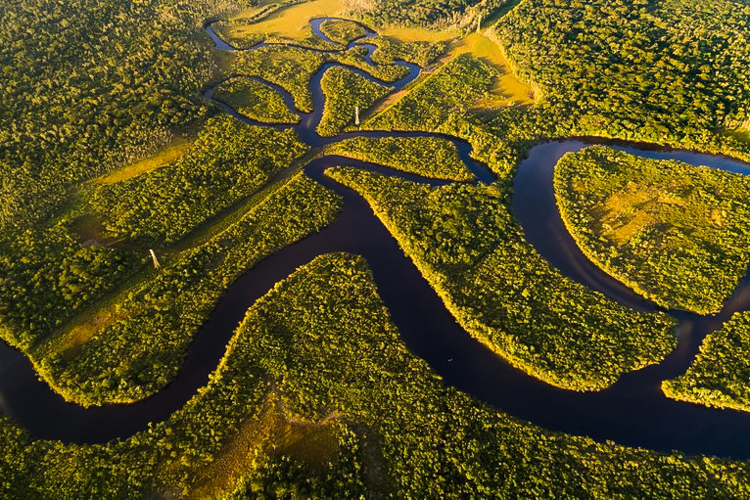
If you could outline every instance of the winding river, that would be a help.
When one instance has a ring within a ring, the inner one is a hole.
[[[457,324],[431,287],[360,196],[325,176],[325,169],[342,164],[435,185],[448,183],[397,172],[380,166],[336,156],[323,156],[304,166],[307,175],[344,198],[344,209],[330,226],[264,259],[230,286],[192,343],[183,366],[175,380],[155,396],[136,403],[86,409],[66,402],[39,379],[27,357],[0,341],[0,410],[38,437],[77,443],[95,443],[127,437],[167,418],[186,403],[206,381],[224,354],[226,344],[249,307],[282,279],[320,254],[343,251],[365,256],[373,272],[379,292],[410,351],[426,360],[445,383],[492,405],[499,410],[548,429],[662,451],[678,451],[750,459],[750,414],[728,410],[717,410],[670,400],[660,390],[661,381],[685,373],[705,335],[721,326],[736,311],[750,309],[750,279],[745,278],[719,315],[706,317],[678,311],[669,311],[678,321],[679,347],[662,363],[625,375],[609,389],[588,394],[558,389],[518,371],[473,338]],[[655,310],[652,305],[593,265],[576,246],[562,222],[555,201],[552,179],[555,165],[563,154],[600,142],[633,154],[655,158],[674,158],[688,163],[750,174],[750,165],[722,157],[595,139],[552,141],[534,146],[519,167],[514,186],[513,210],[531,245],[563,274],[635,310]],[[321,138],[315,131],[321,117],[325,100],[319,84],[323,74],[338,63],[327,63],[312,78],[314,112],[300,115],[296,125],[261,125],[216,102],[234,116],[254,125],[295,129],[306,143],[316,148],[352,136],[391,137],[440,136],[456,144],[461,158],[482,183],[492,182],[494,178],[486,166],[470,159],[471,145],[455,138],[423,132],[359,132],[342,134],[334,138]],[[420,67],[400,61],[409,75],[389,86],[400,89],[419,75]],[[216,35],[210,25],[206,28],[220,50],[235,50]],[[350,43],[345,51],[357,44],[368,47],[368,63],[376,46],[358,41]],[[313,33],[327,41],[320,31],[321,18],[312,22]],[[275,85],[289,105],[294,110],[292,96]],[[366,73],[356,69],[359,74],[378,82]],[[366,39],[377,35],[368,29]]]

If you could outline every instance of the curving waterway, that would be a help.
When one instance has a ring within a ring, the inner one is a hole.
[[[364,256],[373,272],[377,288],[410,351],[426,360],[445,382],[502,411],[548,429],[662,451],[676,450],[745,459],[750,457],[750,414],[729,410],[717,410],[666,399],[660,389],[661,381],[685,373],[705,335],[721,326],[736,311],[750,309],[750,279],[744,279],[719,315],[704,317],[680,311],[669,311],[678,321],[679,347],[662,363],[625,375],[609,389],[591,394],[558,389],[517,370],[472,337],[457,324],[432,288],[361,197],[324,175],[326,169],[343,164],[434,185],[449,183],[393,171],[381,166],[336,156],[321,156],[303,167],[307,175],[344,198],[344,209],[330,226],[264,259],[230,286],[192,342],[183,366],[175,380],[155,396],[136,403],[86,409],[65,401],[38,378],[28,358],[0,341],[0,410],[38,437],[77,443],[96,443],[129,436],[169,417],[184,405],[208,379],[224,354],[225,347],[249,306],[300,266],[325,253],[343,251]],[[558,212],[553,189],[553,169],[562,155],[599,142],[638,155],[662,159],[669,158],[750,175],[750,165],[721,157],[597,139],[550,141],[533,147],[519,167],[514,186],[513,211],[523,227],[528,241],[554,266],[565,275],[633,309],[647,311],[656,307],[599,269],[583,255],[566,230]],[[488,168],[470,158],[471,145],[454,137],[420,132],[354,132],[324,139],[315,132],[325,100],[319,85],[323,74],[337,62],[324,65],[311,81],[315,111],[308,114],[299,113],[299,123],[292,125],[260,125],[217,102],[232,115],[254,125],[295,129],[304,141],[315,148],[353,136],[390,137],[438,136],[454,142],[466,166],[485,184],[495,180]],[[400,89],[420,74],[417,65],[399,62],[408,69],[408,75],[390,86]],[[214,34],[210,25],[206,27],[220,50],[235,50]],[[356,45],[368,46],[368,63],[376,46],[358,41],[350,43],[344,51]],[[293,110],[293,98],[283,89],[274,85]],[[313,32],[324,40],[319,19],[312,22]],[[357,70],[361,75],[378,82],[367,73]],[[365,38],[377,36],[370,29]]]

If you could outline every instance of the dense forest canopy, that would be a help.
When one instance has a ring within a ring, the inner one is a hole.
[[[693,403],[721,408],[729,408],[750,412],[750,357],[737,354],[750,352],[750,314],[746,311],[735,314],[721,329],[712,333],[704,340],[699,352],[688,371],[678,377],[662,382],[662,389],[668,397]]]
[[[205,19],[229,8],[237,8],[243,4],[219,0],[149,0],[134,2],[79,0],[60,2],[49,0],[23,0],[6,4],[0,12],[0,28],[5,39],[0,46],[0,172],[0,184],[4,195],[0,201],[0,224],[7,224],[23,212],[25,216],[41,212],[60,197],[64,186],[110,169],[117,164],[133,159],[164,143],[174,129],[187,126],[207,113],[198,91],[211,75],[213,65],[201,27]]]
[[[529,244],[510,207],[514,169],[532,144],[549,138],[589,135],[641,140],[750,157],[750,144],[736,130],[750,130],[750,3],[736,0],[330,0],[325,11],[408,34],[367,38],[378,47],[369,65],[362,44],[345,51],[346,44],[366,31],[351,21],[328,21],[321,27],[335,42],[313,37],[308,20],[319,3],[300,0],[17,0],[0,8],[0,190],[0,338],[30,358],[36,375],[66,400],[83,406],[138,403],[175,381],[193,339],[230,285],[251,268],[337,221],[343,199],[306,174],[305,164],[317,155],[336,154],[389,166],[394,177],[345,167],[330,170],[328,177],[352,188],[366,200],[466,332],[525,372],[553,385],[579,391],[603,390],[624,374],[664,360],[675,349],[674,320],[664,312],[638,313],[562,275]],[[747,462],[659,453],[549,431],[496,410],[445,384],[427,363],[407,350],[362,256],[302,253],[305,263],[253,304],[208,381],[170,418],[132,436],[100,445],[72,445],[36,438],[0,414],[0,498],[489,498],[750,498]],[[690,372],[663,385],[673,398],[747,410],[750,406],[745,355],[726,365],[724,359],[750,349],[748,318],[739,316],[709,338]],[[205,100],[200,91],[215,87],[217,100],[262,122],[292,122],[315,108],[310,82],[324,64],[337,65],[322,77],[324,137],[351,129],[357,106],[368,134],[312,149],[303,133],[241,123]],[[299,37],[254,32],[233,40],[231,13],[252,6],[240,16],[248,27],[301,3],[310,10],[290,20],[301,25]],[[490,166],[498,181],[476,185],[462,154],[444,135],[467,140],[472,157]],[[527,101],[493,100],[506,69],[534,88]],[[240,47],[266,40],[261,50],[216,51],[203,26],[216,18],[216,33]],[[424,67],[418,79],[396,93],[392,84],[408,72],[398,59]],[[397,178],[399,171],[456,183],[438,188]],[[469,47],[468,38],[498,43],[496,60]],[[375,138],[395,130],[438,131],[440,136]],[[162,264],[155,268],[147,251],[155,249]],[[745,244],[734,267],[743,264]]]
[[[351,0],[352,11],[371,24],[378,26],[408,26],[439,27],[456,26],[474,28],[476,22],[486,18],[494,12],[512,6],[519,2],[515,0],[370,0]]]
[[[702,144],[707,132],[720,132],[724,127],[747,117],[750,107],[750,4],[730,0],[658,0],[644,1],[604,0],[560,2],[556,0],[528,0],[521,3],[498,23],[496,33],[521,76],[536,86],[539,92],[553,102],[563,102],[566,114],[580,117],[579,129],[584,132],[662,142],[689,141]]]
[[[174,129],[186,126],[206,112],[197,92],[212,72],[207,50],[196,41],[204,36],[198,29],[207,17],[240,5],[219,1],[187,2],[183,0],[103,3],[90,0],[61,3],[42,0],[24,0],[4,7],[0,22],[7,41],[0,48],[3,75],[0,91],[4,105],[0,113],[0,182],[6,195],[0,203],[0,223],[17,219],[18,212],[38,212],[60,197],[65,185],[111,168],[164,143]],[[585,131],[601,125],[609,135],[637,135],[642,138],[693,137],[747,121],[750,107],[750,50],[750,6],[745,2],[722,0],[712,2],[666,0],[634,3],[609,0],[558,2],[550,0],[531,0],[519,3],[496,29],[519,74],[536,85],[542,94],[571,103],[570,112],[584,116],[581,127]],[[363,19],[378,24],[433,25],[469,11],[495,11],[507,2],[435,1],[392,0],[358,9]]]
[[[249,309],[224,358],[208,385],[168,420],[130,438],[94,446],[66,445],[57,441],[33,440],[2,417],[0,423],[0,497],[33,499],[225,498],[229,499],[298,498],[545,498],[625,499],[638,498],[748,498],[748,464],[709,457],[693,459],[674,454],[664,455],[547,431],[500,413],[448,386],[403,345],[363,258],[344,254],[326,254],[300,268]]]

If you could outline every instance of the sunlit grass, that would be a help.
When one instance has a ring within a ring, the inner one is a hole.
[[[130,179],[139,175],[159,168],[175,161],[184,155],[190,146],[190,141],[182,137],[176,137],[168,146],[152,156],[128,165],[124,166],[97,179],[95,182],[102,184],[113,184]]]
[[[676,308],[703,314],[717,313],[747,270],[749,233],[747,224],[748,202],[748,179],[740,175],[680,163],[645,159],[601,147],[593,147],[565,157],[556,168],[555,189],[563,220],[581,249],[595,264],[643,296],[663,307]]]
[[[605,201],[605,210],[601,215],[601,231],[604,236],[620,243],[625,243],[638,234],[663,224],[672,224],[688,211],[693,217],[692,223],[700,225],[713,224],[723,224],[720,211],[713,210],[708,207],[703,211],[703,206],[699,204],[695,207],[692,202],[688,207],[689,197],[680,197],[668,191],[668,189],[680,189],[679,185],[669,187],[661,189],[647,188],[633,184],[620,191],[614,193]],[[577,189],[586,189],[583,185]]]
[[[483,103],[484,106],[512,105],[528,105],[533,104],[533,92],[531,88],[516,78],[513,74],[510,66],[499,46],[481,33],[473,33],[458,40],[454,43],[450,53],[454,56],[464,53],[469,53],[498,70],[500,74],[495,83],[490,100]]]
[[[491,93],[491,97],[482,103],[482,107],[491,107],[513,105],[530,105],[534,103],[533,89],[516,78],[513,73],[511,67],[499,46],[492,40],[480,33],[472,33],[462,37],[457,30],[444,30],[440,31],[423,28],[390,28],[382,31],[382,36],[387,36],[402,42],[426,41],[433,42],[452,40],[448,52],[438,60],[435,66],[439,66],[460,54],[469,53],[498,70],[499,74]],[[391,105],[407,92],[399,92],[390,97],[388,101]],[[384,109],[385,105],[378,108]]]
[[[308,22],[314,18],[339,15],[346,10],[342,0],[314,0],[282,9],[255,23],[244,23],[256,13],[258,9],[244,11],[230,18],[228,24],[223,28],[223,32],[232,40],[251,38],[260,35],[268,38],[273,37],[299,39],[310,37],[312,33]]]

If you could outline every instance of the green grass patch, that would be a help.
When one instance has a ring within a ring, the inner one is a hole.
[[[234,46],[245,48],[268,39],[298,43],[324,48],[333,48],[313,35],[309,25],[311,19],[323,16],[335,16],[345,9],[341,0],[321,0],[305,1],[283,0],[248,9],[230,17],[228,20],[215,23],[214,27],[224,40]]]
[[[725,129],[724,134],[742,143],[747,146],[750,146],[750,119],[743,122],[734,124],[734,125]]]
[[[94,182],[105,184],[113,184],[124,181],[172,163],[179,159],[187,152],[192,142],[182,137],[177,137],[172,140],[168,146],[162,149],[155,154],[146,158],[119,168],[95,180]]]
[[[593,147],[565,157],[555,170],[555,189],[561,214],[569,231],[585,254],[604,270],[642,295],[665,307],[682,309],[704,314],[717,313],[745,274],[750,258],[750,178],[705,167],[695,167],[675,161],[658,161],[641,158],[603,147]]]
[[[486,100],[478,105],[480,108],[487,107],[515,105],[530,105],[534,103],[534,90],[516,77],[499,44],[491,38],[494,32],[490,32],[488,36],[477,33],[473,33],[455,42],[451,48],[451,53],[456,55],[464,53],[468,53],[492,67],[496,70],[495,80],[490,94]]]
[[[318,472],[327,467],[331,461],[336,461],[339,449],[339,442],[347,430],[337,420],[335,412],[318,422],[313,422],[291,415],[286,411],[280,394],[272,393],[257,416],[251,418],[241,424],[236,434],[230,437],[228,443],[208,466],[199,472],[189,493],[185,498],[192,499],[223,498],[236,488],[237,479],[262,466],[270,449],[274,454],[289,458]]]

